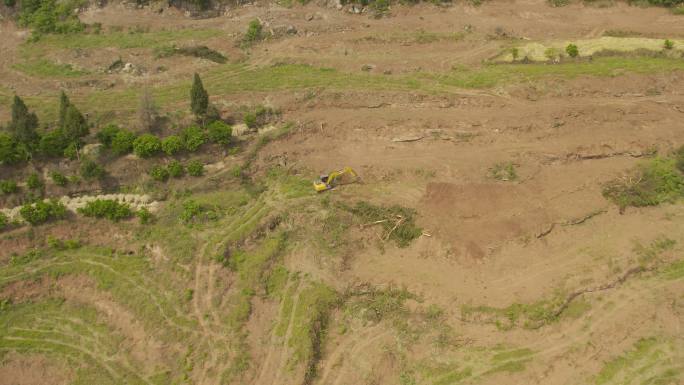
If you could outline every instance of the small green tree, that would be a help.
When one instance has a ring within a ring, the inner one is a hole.
[[[103,179],[106,175],[105,169],[100,165],[94,161],[90,159],[83,159],[80,170],[81,175],[84,179],[89,180]]]
[[[674,48],[674,42],[668,39],[666,39],[664,43],[664,47],[666,50],[670,50]]]
[[[8,129],[16,141],[29,147],[29,148],[35,145],[39,138],[36,130],[38,126],[38,119],[35,113],[29,112],[28,108],[19,96],[15,95],[13,99],[13,103],[11,109],[11,120],[8,126]]]
[[[199,119],[203,118],[206,114],[209,102],[208,93],[204,88],[200,76],[196,73],[194,74],[193,83],[191,89],[191,110]]]
[[[81,138],[89,134],[89,129],[86,120],[79,110],[73,104],[69,104],[66,108],[63,131],[65,136],[69,142],[75,144],[77,151],[76,155],[78,156],[78,150],[81,146]]]
[[[97,132],[96,137],[99,142],[105,147],[107,148],[111,147],[112,141],[114,137],[121,131],[120,127],[114,124],[109,124],[101,129],[101,130]]]
[[[258,19],[254,19],[250,21],[250,22],[243,40],[243,45],[248,46],[255,42],[263,39],[263,27],[261,23]]]
[[[565,49],[567,54],[571,57],[574,58],[578,56],[579,55],[579,51],[577,45],[573,44],[568,44]]]
[[[28,160],[29,155],[25,146],[18,145],[15,139],[8,135],[0,132],[0,163],[7,165],[12,165],[24,161]]]
[[[18,186],[16,182],[12,180],[0,180],[0,191],[4,194],[10,194],[14,193],[18,191]]]
[[[169,163],[168,167],[169,175],[174,178],[178,178],[182,176],[185,172],[185,168],[184,167],[179,161],[175,160],[174,160]]]
[[[161,144],[162,150],[168,155],[173,155],[181,151],[184,147],[184,143],[182,138],[176,135],[170,135],[161,140]]]
[[[161,151],[161,142],[159,138],[153,135],[149,134],[144,134],[135,139],[133,146],[133,150],[136,155],[142,158],[148,158],[153,156],[157,154]]]

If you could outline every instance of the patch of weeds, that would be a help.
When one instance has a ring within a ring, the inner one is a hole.
[[[340,207],[352,213],[361,219],[364,224],[370,224],[374,223],[381,226],[384,229],[382,239],[393,239],[399,247],[405,247],[409,245],[411,241],[419,237],[422,233],[422,229],[415,224],[415,219],[416,211],[412,209],[403,207],[396,205],[387,207],[374,205],[368,202],[360,201],[355,206],[351,207],[344,205],[340,205]]]
[[[410,292],[405,288],[397,288],[393,286],[389,286],[388,288],[382,289],[371,287],[365,287],[355,293],[350,293],[352,298],[347,305],[347,310],[352,314],[373,322],[379,322],[384,319],[406,314],[407,310],[404,303],[409,299],[418,300],[421,298]]]
[[[684,260],[680,260],[673,263],[667,266],[663,269],[661,274],[665,279],[672,280],[679,279],[684,277]]]
[[[83,207],[76,210],[83,215],[88,217],[105,218],[114,221],[118,221],[129,218],[133,215],[133,212],[128,204],[124,203],[120,203],[114,200],[99,199],[89,202]]]
[[[577,319],[579,318],[591,309],[591,304],[584,299],[577,299],[572,301],[563,312],[562,316],[568,318],[573,319]]]
[[[634,252],[637,254],[639,263],[643,266],[645,266],[653,261],[657,261],[661,254],[666,251],[673,249],[676,243],[677,242],[673,240],[665,237],[660,237],[651,242],[647,247],[638,242],[634,247]]]
[[[499,308],[487,306],[476,306],[464,305],[461,309],[462,316],[465,318],[470,318],[474,316],[484,316],[500,330],[510,330],[517,326],[521,326],[528,329],[536,329],[540,327],[557,321],[562,313],[558,315],[558,310],[565,300],[564,296],[559,293],[549,300],[545,299],[529,304],[519,303],[515,303],[503,308]]]
[[[667,39],[664,41],[663,48],[667,50],[672,50],[674,47],[674,42],[668,39]]]
[[[208,47],[203,45],[195,46],[181,47],[179,48],[174,45],[169,46],[162,46],[155,49],[156,58],[161,58],[170,57],[176,55],[188,56],[193,57],[206,59],[221,64],[226,63],[227,59],[223,54]]]
[[[154,219],[154,218],[153,214],[145,207],[143,207],[138,210],[137,209],[136,216],[138,217],[141,224],[147,224],[151,223]]]
[[[494,165],[489,171],[489,175],[493,178],[502,181],[515,181],[518,177],[516,170],[516,166],[511,162],[502,162]]]
[[[201,204],[194,200],[188,200],[182,203],[182,211],[179,217],[182,223],[188,224],[199,223],[204,223],[210,221],[214,221],[220,218],[220,211],[218,207]]]
[[[646,375],[651,376],[654,374],[668,377],[667,374],[672,372],[672,370],[680,371],[682,369],[668,368],[667,366],[669,362],[665,357],[667,348],[666,343],[654,337],[640,339],[634,343],[633,347],[622,355],[614,358],[606,362],[603,367],[594,380],[595,385],[601,385],[620,382],[631,382]],[[658,382],[649,381],[641,383],[669,383],[668,381]]]
[[[261,23],[258,19],[254,19],[249,22],[247,30],[242,40],[241,47],[245,48],[249,47],[259,41],[263,40],[265,37],[263,31],[263,27]]]
[[[663,158],[659,157],[641,165],[629,176],[618,179],[608,184],[603,190],[603,195],[623,209],[629,206],[639,207],[657,205],[666,202],[671,202],[684,195],[684,178],[677,168],[675,159]]]
[[[3,194],[7,195],[15,193],[18,191],[18,186],[16,182],[12,180],[7,179],[5,180],[0,180],[0,191]]]
[[[45,78],[60,78],[77,77],[88,74],[88,71],[74,69],[71,64],[57,64],[45,59],[38,60],[14,64],[12,68],[25,73],[30,76]]]
[[[21,207],[20,214],[25,221],[34,226],[53,220],[61,219],[66,217],[66,207],[61,203],[55,200],[49,201],[39,201],[33,204],[27,204]]]
[[[69,180],[66,176],[56,171],[50,172],[50,176],[55,185],[63,187],[67,185],[69,181]]]

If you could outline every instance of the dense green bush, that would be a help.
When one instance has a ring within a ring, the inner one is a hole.
[[[205,132],[200,128],[196,126],[191,126],[184,129],[182,133],[182,137],[185,147],[188,151],[193,152],[199,149],[207,140]]]
[[[668,39],[667,38],[664,42],[664,47],[666,50],[670,50],[674,48],[674,42]]]
[[[0,191],[4,194],[10,194],[14,193],[18,191],[18,186],[16,182],[12,180],[0,180]]]
[[[243,45],[248,46],[255,42],[263,39],[263,27],[261,23],[258,19],[252,19],[249,24],[247,30],[243,39]]]
[[[36,190],[42,189],[44,186],[44,184],[40,177],[37,173],[32,173],[27,179],[26,184],[29,189]]]
[[[170,135],[161,140],[161,144],[162,150],[168,155],[173,155],[178,153],[184,149],[184,145],[182,138],[176,135]]]
[[[109,124],[101,129],[96,135],[97,140],[105,147],[107,148],[111,147],[112,141],[113,139],[121,130],[117,125],[113,124]]]
[[[573,44],[568,44],[565,50],[568,55],[573,58],[577,57],[579,55],[579,51],[577,45]]]
[[[174,178],[178,178],[184,175],[185,171],[185,169],[183,165],[178,161],[174,160],[169,163],[168,168],[169,175]]]
[[[50,176],[52,180],[56,185],[64,187],[68,184],[68,178],[66,177],[62,174],[56,171],[50,172]]]
[[[0,132],[0,164],[11,165],[23,162],[29,159],[29,152],[26,146],[20,144],[15,141],[15,139],[8,135]]]
[[[153,135],[149,134],[144,134],[135,139],[133,146],[133,150],[136,155],[142,158],[148,158],[153,156],[157,154],[161,151],[161,142],[159,138]]]
[[[74,160],[78,159],[78,154],[79,144],[76,142],[70,142],[65,149],[63,155],[67,158],[71,160]]]
[[[219,144],[226,145],[230,144],[232,137],[232,127],[221,121],[215,121],[208,125],[208,137],[211,142]]]
[[[210,207],[199,203],[193,200],[188,200],[183,203],[183,209],[180,215],[180,219],[182,222],[187,224],[192,223],[202,222],[210,220],[215,220],[219,218],[219,211],[214,207]]]
[[[84,159],[81,164],[80,173],[83,178],[87,180],[91,180],[102,179],[106,176],[106,172],[104,168],[100,165],[94,161],[90,159]]]
[[[78,212],[88,217],[105,218],[115,221],[117,221],[131,217],[133,213],[128,204],[118,202],[113,200],[98,199],[87,203],[85,207],[78,209]]]
[[[133,150],[134,146],[137,136],[132,132],[125,130],[119,130],[112,138],[111,142],[111,146],[112,152],[118,155],[124,155],[129,153]]]
[[[41,137],[38,144],[38,152],[46,157],[53,157],[55,158],[64,156],[66,148],[70,145],[62,130],[58,128],[44,133]]]
[[[152,178],[157,181],[163,182],[168,180],[169,176],[169,171],[164,167],[160,165],[153,166],[149,173]]]
[[[194,160],[189,162],[187,166],[187,170],[189,175],[199,177],[197,176],[202,176],[204,172],[204,166],[200,161]]]
[[[20,210],[20,214],[25,221],[32,225],[38,225],[54,219],[60,219],[66,217],[66,207],[61,203],[55,200],[52,200],[47,202],[39,201],[34,204],[25,204]]]
[[[74,11],[83,3],[77,0],[58,1],[54,0],[22,0],[18,21],[21,26],[32,28],[37,35],[55,33],[63,34],[80,32],[84,30],[85,24],[81,23]]]

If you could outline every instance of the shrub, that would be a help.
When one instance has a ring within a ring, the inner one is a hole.
[[[249,113],[245,114],[244,119],[243,119],[245,124],[248,128],[252,129],[257,127],[257,119],[256,114],[252,113]]]
[[[94,161],[90,159],[84,159],[81,165],[80,170],[81,175],[84,179],[89,180],[101,179],[105,177],[106,173],[105,169],[100,165]]]
[[[191,126],[184,129],[182,133],[182,138],[186,149],[191,152],[194,152],[206,142],[206,136],[202,129],[196,126]]]
[[[489,170],[489,174],[492,178],[503,181],[512,181],[517,179],[517,173],[515,169],[515,165],[511,162],[502,162],[497,164]]]
[[[197,73],[195,73],[193,79],[193,83],[191,89],[191,109],[193,113],[198,118],[205,116],[206,114],[209,103],[209,97],[207,92],[204,88],[201,79]]]
[[[664,42],[664,47],[666,50],[670,50],[674,48],[674,42],[668,39],[667,38]]]
[[[148,158],[157,154],[161,149],[161,143],[160,139],[153,135],[149,134],[144,134],[136,138],[133,144],[133,150],[136,155],[142,158]]]
[[[184,148],[184,144],[182,138],[176,135],[171,135],[161,140],[161,146],[163,151],[168,155],[173,155],[179,152]]]
[[[568,55],[573,58],[577,57],[579,55],[579,51],[577,46],[574,44],[568,44],[565,50]]]
[[[163,182],[168,180],[169,176],[169,172],[165,167],[158,165],[152,168],[149,173],[152,178],[157,181]]]
[[[202,222],[209,220],[215,220],[219,218],[219,213],[216,208],[204,206],[197,202],[193,200],[188,200],[183,203],[183,209],[180,215],[180,218],[183,223]]]
[[[113,139],[121,130],[117,125],[113,124],[109,124],[100,130],[96,135],[97,140],[104,146],[107,148],[111,147],[112,141]]]
[[[405,247],[409,245],[412,240],[418,237],[422,234],[422,229],[415,224],[415,210],[396,205],[388,207],[376,206],[366,202],[360,201],[353,207],[341,206],[345,209],[351,212],[362,219],[364,223],[383,221],[378,223],[384,228],[384,239],[393,239],[399,247]]]
[[[263,27],[261,23],[258,19],[252,19],[249,24],[245,35],[243,39],[243,45],[249,46],[253,43],[263,39]]]
[[[44,156],[49,157],[62,157],[66,149],[69,144],[68,140],[61,129],[56,129],[48,132],[42,135],[39,141],[38,146],[38,152]]]
[[[208,125],[208,136],[210,141],[219,144],[226,145],[230,144],[232,137],[232,127],[228,125],[221,121],[215,121]]]
[[[174,178],[178,178],[182,176],[185,172],[184,166],[178,161],[174,160],[169,163],[168,168],[169,175]]]
[[[125,130],[120,130],[112,137],[111,146],[112,152],[118,155],[124,155],[129,153],[133,150],[136,139],[136,135],[132,132]]]
[[[88,217],[105,218],[115,221],[120,221],[118,220],[129,218],[133,213],[128,204],[122,203],[112,200],[98,199],[87,203],[85,207],[78,209],[78,212]]]
[[[196,160],[195,160],[188,162],[187,170],[189,175],[197,177],[202,176],[204,172],[204,165],[200,162]]]
[[[11,136],[4,133],[0,132],[0,163],[8,165],[16,164],[20,162],[28,160],[29,154],[25,146],[22,146],[15,141]]]
[[[9,224],[9,219],[4,213],[0,212],[0,230],[4,230]]]
[[[18,191],[18,186],[16,182],[12,180],[1,180],[0,183],[0,191],[4,194],[10,194],[14,193]]]
[[[26,184],[29,189],[36,190],[42,189],[44,185],[43,181],[41,179],[37,173],[32,173],[28,178],[26,182]]]
[[[68,183],[68,178],[66,177],[62,174],[56,171],[50,172],[50,176],[53,182],[57,185],[62,187],[67,185]]]
[[[74,160],[78,158],[78,143],[76,142],[70,142],[64,150],[63,155],[67,158],[71,160]]]
[[[674,200],[684,195],[684,178],[677,168],[675,159],[656,158],[651,161],[638,167],[632,176],[614,181],[606,186],[603,191],[603,195],[614,202],[622,209],[628,206],[638,207],[656,205],[665,202]]]
[[[153,220],[153,216],[151,212],[145,207],[141,207],[136,213],[136,215],[139,219],[141,224],[147,224],[152,222]]]
[[[64,240],[52,237],[53,236],[48,236],[47,242],[49,247],[58,250],[78,249],[82,246],[80,241],[76,239],[66,239]]]
[[[677,168],[680,172],[684,173],[684,145],[677,150],[676,151],[674,155],[675,159],[675,164]]]
[[[25,221],[34,226],[50,221],[50,220],[64,218],[66,215],[66,208],[62,203],[52,200],[47,202],[43,201],[39,201],[34,204],[25,204],[20,210],[20,214]]]

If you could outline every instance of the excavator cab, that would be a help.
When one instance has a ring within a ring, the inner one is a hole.
[[[356,182],[359,178],[357,173],[353,169],[349,167],[345,167],[344,169],[335,171],[329,174],[321,175],[318,180],[313,182],[314,189],[318,192],[326,191],[332,189],[338,185]]]

